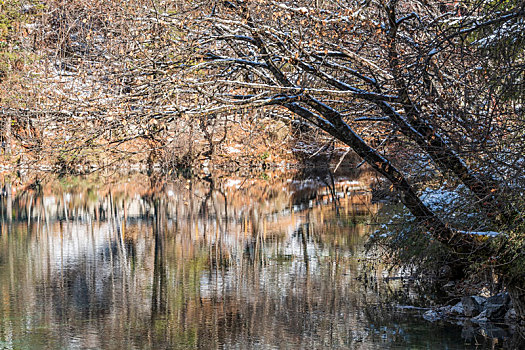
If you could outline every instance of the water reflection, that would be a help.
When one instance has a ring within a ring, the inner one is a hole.
[[[307,180],[276,180],[271,174],[258,179],[243,178],[167,179],[137,175],[112,181],[101,177],[58,179],[15,186],[5,179],[0,213],[0,349],[23,348],[71,349],[302,348],[374,348],[418,346],[463,347],[460,328],[444,325],[431,325],[394,307],[389,301],[402,285],[382,282],[364,283],[361,278],[367,266],[362,253],[362,245],[368,231],[368,224],[380,207],[370,204],[368,176],[364,174],[359,180],[318,176]]]

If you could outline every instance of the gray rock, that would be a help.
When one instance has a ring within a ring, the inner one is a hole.
[[[486,300],[487,305],[488,304],[497,304],[508,305],[510,302],[510,297],[508,293],[500,293],[490,297]]]
[[[444,315],[449,315],[451,312],[452,306],[448,305],[440,307],[436,310],[440,313]]]
[[[484,322],[488,322],[487,311],[488,310],[483,310],[482,312],[477,315],[477,316],[472,318],[472,321],[478,323]]]
[[[503,319],[507,311],[508,310],[506,306],[502,304],[491,304],[487,303],[484,310],[483,310],[486,314],[489,319],[497,320],[498,319]]]
[[[450,310],[450,313],[453,314],[458,315],[462,315],[464,314],[464,310],[462,302],[459,302],[453,306],[452,307]]]
[[[484,306],[484,309],[488,318],[495,320],[499,319],[503,319],[505,315],[509,308],[510,298],[508,293],[500,293],[496,295],[488,298]]]
[[[504,317],[505,321],[510,322],[515,321],[517,319],[517,315],[515,310],[514,308],[510,308],[506,313]]]
[[[483,309],[483,307],[485,303],[485,298],[477,296],[464,296],[466,297],[462,297],[461,302],[463,309],[463,314],[468,317],[473,317],[478,315]]]
[[[434,310],[429,310],[423,314],[423,318],[428,321],[433,322],[437,321],[437,320],[441,319],[441,315],[437,312]]]
[[[487,299],[487,298],[481,296],[477,296],[475,295],[471,297],[474,298],[474,299],[478,304],[483,306],[486,303]]]

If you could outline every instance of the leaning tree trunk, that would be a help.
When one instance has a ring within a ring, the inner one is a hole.
[[[319,110],[329,122],[324,123],[313,113],[307,109],[295,103],[287,104],[288,109],[307,120],[311,122],[315,122],[318,126],[350,147],[374,169],[386,177],[392,184],[399,194],[402,202],[418,221],[432,237],[455,251],[462,251],[466,248],[470,248],[472,243],[468,241],[467,236],[457,234],[423,203],[416,193],[414,189],[400,171],[393,166],[390,162],[371,147],[351,129],[349,125],[345,123],[337,112],[322,104],[317,104],[315,100],[307,101]]]
[[[296,102],[282,104],[297,115],[314,124],[349,146],[373,168],[392,182],[393,186],[400,194],[401,201],[433,238],[455,251],[461,251],[472,247],[465,235],[458,235],[421,201],[416,192],[400,171],[393,166],[390,162],[371,147],[344,121],[344,117],[336,110],[306,94],[300,94],[299,101],[316,111],[313,112]],[[286,87],[296,87],[272,59],[272,56],[260,35],[252,18],[247,8],[243,5],[241,8],[253,35],[253,43],[258,49],[265,63],[268,70],[278,83]]]

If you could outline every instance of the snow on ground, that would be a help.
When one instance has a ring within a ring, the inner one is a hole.
[[[455,189],[448,189],[443,187],[436,189],[426,188],[421,195],[421,199],[425,205],[429,206],[431,210],[440,210],[444,208],[453,206],[459,202],[462,197],[460,193],[464,190],[464,186],[460,185]]]
[[[225,151],[230,154],[235,153],[241,153],[241,150],[242,146],[240,145],[236,145],[232,146],[228,146],[224,147]]]
[[[459,231],[459,233],[473,235],[481,236],[494,237],[498,236],[500,234],[499,232],[491,231],[484,231],[486,232],[478,231]]]

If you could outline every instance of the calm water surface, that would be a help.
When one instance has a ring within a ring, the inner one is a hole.
[[[462,328],[444,323],[428,323],[421,318],[421,311],[397,307],[426,298],[410,290],[400,280],[388,282],[380,278],[384,274],[377,264],[373,273],[369,272],[372,263],[363,253],[363,244],[374,226],[374,218],[381,207],[370,203],[369,189],[370,177],[336,179],[276,180],[266,175],[259,178],[210,178],[206,180],[164,179],[136,175],[117,179],[103,177],[48,179],[30,186],[12,178],[4,181],[0,207],[0,349],[314,349],[331,348],[382,349],[389,348],[456,349],[471,348],[462,337]],[[487,345],[482,336],[477,342]]]

